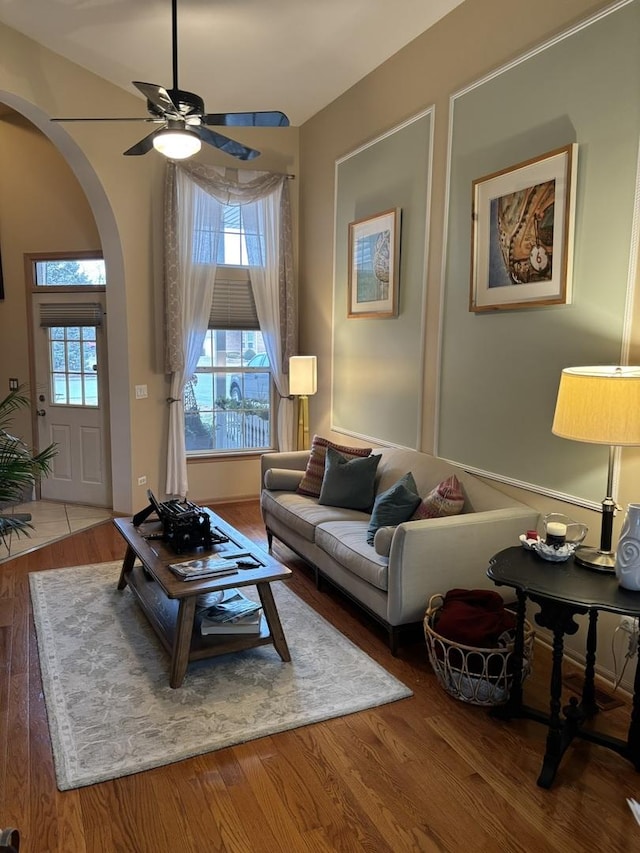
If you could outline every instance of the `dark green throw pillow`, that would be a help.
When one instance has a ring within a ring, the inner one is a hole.
[[[373,545],[376,531],[381,527],[394,526],[410,519],[417,507],[421,501],[414,478],[410,471],[392,486],[376,497],[367,533],[367,543]]]
[[[379,453],[363,458],[347,459],[331,447],[327,447],[324,476],[319,497],[319,504],[359,510],[368,512],[373,505],[375,494],[375,477],[380,458]]]

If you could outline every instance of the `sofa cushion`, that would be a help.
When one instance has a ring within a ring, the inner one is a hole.
[[[356,458],[348,459],[332,447],[328,447],[326,453],[325,471],[319,498],[320,504],[364,511],[369,511],[373,505],[375,493],[375,482],[376,472],[380,459],[380,455],[373,455],[363,458]]]
[[[366,543],[367,520],[364,521],[339,521],[325,522],[319,525],[316,531],[316,543],[320,547],[337,562],[343,566],[355,575],[379,589],[386,591],[388,586],[388,559],[376,554],[372,546]]]
[[[462,512],[464,506],[465,498],[461,485],[456,476],[453,474],[439,483],[432,491],[421,500],[412,517],[413,520],[442,517],[456,515]]]
[[[420,503],[421,499],[417,492],[417,487],[412,473],[408,472],[391,487],[376,497],[367,533],[367,543],[373,545],[376,531],[381,527],[393,526],[409,520]]]
[[[363,522],[366,528],[370,515],[358,511],[328,506],[319,505],[317,499],[301,495],[295,492],[280,491],[274,492],[264,489],[261,494],[261,505],[263,512],[272,516],[282,524],[292,529],[300,536],[310,542],[314,542],[317,525],[323,522],[349,520],[357,520]]]
[[[315,497],[319,497],[325,469],[325,460],[327,447],[332,447],[347,458],[355,458],[366,457],[371,454],[372,448],[360,448],[337,445],[322,437],[314,434],[309,459],[302,480],[298,487],[298,491],[303,494]]]

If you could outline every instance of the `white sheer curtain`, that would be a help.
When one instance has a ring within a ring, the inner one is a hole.
[[[250,249],[250,277],[259,321],[278,394],[277,417],[277,448],[288,451],[294,447],[294,402],[288,398],[288,360],[297,350],[297,315],[293,274],[291,220],[286,176],[262,172],[227,170],[195,163],[179,164],[168,162],[165,214],[166,365],[171,377],[171,388],[166,493],[186,496],[188,488],[184,428],[183,393],[185,384],[195,370],[208,322],[216,270],[217,244],[224,204],[243,204],[243,215],[249,229],[257,228],[260,247]],[[216,244],[205,265],[197,261],[206,256],[196,250],[197,234],[216,235]]]
[[[186,496],[188,488],[185,442],[183,394],[186,383],[194,374],[206,334],[211,307],[216,270],[217,244],[220,231],[221,209],[219,205],[211,205],[209,196],[184,173],[173,171],[174,187],[169,204],[176,204],[172,217],[176,226],[175,252],[177,261],[177,274],[184,283],[179,304],[174,304],[182,340],[182,364],[174,366],[171,379],[166,491],[168,495]]]
[[[247,231],[260,234],[262,239],[258,241],[248,241],[249,271],[257,313],[276,388],[282,402],[277,409],[278,448],[293,449],[293,425],[294,407],[288,397],[288,358],[286,373],[283,367],[283,349],[280,323],[281,303],[279,283],[280,277],[280,211],[282,199],[282,184],[268,195],[243,207],[243,216]]]

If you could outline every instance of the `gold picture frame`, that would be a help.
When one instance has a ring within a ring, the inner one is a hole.
[[[477,312],[514,309],[570,303],[578,146],[573,143],[473,181],[472,190],[472,225],[470,311]]]
[[[398,316],[399,293],[400,208],[395,208],[349,223],[348,251],[349,255],[348,278],[348,318],[392,318]]]

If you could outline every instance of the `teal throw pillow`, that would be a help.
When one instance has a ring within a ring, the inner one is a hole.
[[[377,454],[362,458],[347,459],[329,445],[326,452],[325,470],[319,497],[319,504],[359,510],[368,512],[371,508],[374,501],[376,472],[381,456]]]
[[[376,497],[367,533],[367,543],[373,545],[376,531],[381,527],[394,526],[410,519],[421,501],[414,478],[410,471],[388,489]]]

